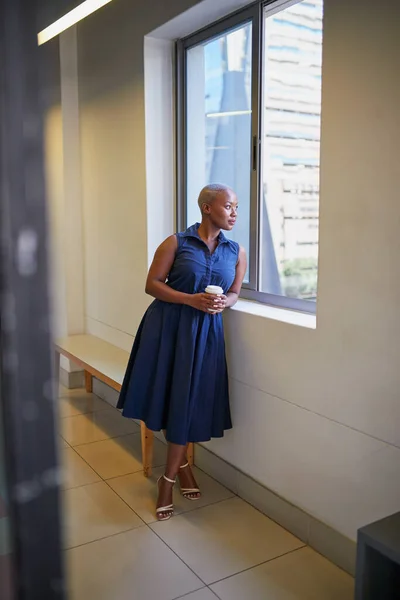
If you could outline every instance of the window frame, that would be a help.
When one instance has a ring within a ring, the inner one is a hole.
[[[262,76],[263,72],[265,15],[271,16],[304,0],[259,0],[244,8],[234,12],[223,18],[176,42],[176,65],[175,80],[176,102],[176,170],[177,205],[177,226],[179,231],[188,227],[187,220],[186,193],[187,189],[187,129],[186,125],[187,111],[186,72],[187,63],[186,58],[187,51],[203,42],[211,40],[229,30],[252,22],[252,71],[251,104],[252,113],[251,124],[251,144],[250,211],[250,233],[249,282],[242,285],[241,298],[284,309],[316,315],[318,296],[315,301],[288,297],[259,291],[260,284],[259,255],[261,246],[260,239],[260,191],[262,187],[262,141],[263,119],[262,111],[263,93]]]

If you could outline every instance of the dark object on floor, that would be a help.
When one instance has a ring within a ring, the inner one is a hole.
[[[400,600],[400,512],[362,528],[358,531],[357,550],[356,585],[355,600]]]

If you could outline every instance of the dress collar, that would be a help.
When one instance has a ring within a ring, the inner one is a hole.
[[[196,223],[190,227],[184,232],[182,233],[183,237],[191,237],[196,238],[198,239],[204,243],[204,240],[202,240],[198,233],[198,230],[200,226],[200,223]],[[219,244],[226,243],[228,242],[228,240],[222,231],[221,231],[218,237],[218,240]]]

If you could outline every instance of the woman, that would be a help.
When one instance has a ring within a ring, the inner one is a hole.
[[[123,408],[123,416],[143,420],[149,429],[157,431],[163,430],[168,444],[166,472],[158,481],[158,497],[156,513],[158,520],[167,520],[173,515],[172,488],[178,475],[183,495],[190,500],[197,500],[201,495],[186,457],[187,443],[208,441],[213,437],[222,437],[225,429],[232,428],[229,405],[228,380],[225,353],[222,312],[237,302],[246,270],[246,253],[237,243],[227,239],[221,230],[231,231],[236,223],[238,204],[235,192],[226,186],[214,184],[206,187],[201,191],[198,202],[202,215],[202,222],[191,227],[185,232],[169,237],[157,250],[147,278],[146,293],[156,298],[146,313],[137,333],[121,391],[118,408]],[[209,284],[223,287],[224,295],[216,296],[204,293]]]

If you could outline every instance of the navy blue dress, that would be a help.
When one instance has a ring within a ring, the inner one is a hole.
[[[187,306],[155,300],[148,309],[138,329],[119,398],[118,408],[123,408],[123,416],[144,421],[149,429],[155,431],[166,430],[167,441],[178,444],[207,441],[214,437],[223,437],[224,430],[232,428],[229,404],[229,394],[222,314],[208,314]],[[218,245],[213,255],[198,234],[199,223],[177,235],[178,246],[175,260],[166,284],[178,291],[191,294],[204,292],[208,285],[218,285],[227,293],[234,281],[239,251],[239,245],[220,234]]]

